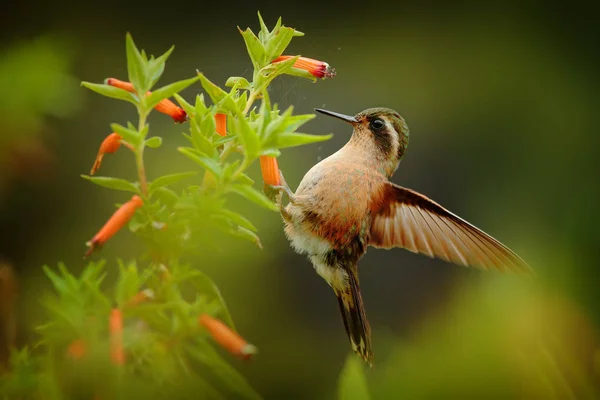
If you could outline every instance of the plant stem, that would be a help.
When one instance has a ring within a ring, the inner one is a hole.
[[[136,152],[136,164],[141,190],[144,197],[148,197],[148,185],[145,170],[143,159],[144,150],[145,146],[145,138],[143,138]],[[147,116],[147,112],[140,110],[140,116],[138,130],[141,133],[145,126]]]

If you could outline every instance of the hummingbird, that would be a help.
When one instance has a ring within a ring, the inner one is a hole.
[[[296,252],[307,256],[316,271],[332,288],[337,298],[344,326],[354,352],[372,367],[373,363],[370,328],[359,287],[358,262],[365,254],[368,246],[386,249],[397,247],[460,265],[504,271],[531,272],[526,262],[502,243],[422,194],[410,189],[394,184],[390,180],[406,151],[409,140],[409,129],[403,117],[390,108],[369,108],[353,116],[346,115],[322,109],[314,109],[320,113],[340,119],[352,125],[353,132],[349,140],[341,149],[318,163],[307,172],[295,192],[290,189],[280,170],[280,185],[268,187],[269,193],[279,206],[284,224],[284,232]],[[284,192],[290,201],[283,206],[282,199]]]

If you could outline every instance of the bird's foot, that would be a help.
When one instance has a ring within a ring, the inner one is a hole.
[[[295,199],[295,195],[289,187],[285,180],[281,171],[279,171],[280,175],[280,185],[274,185],[264,184],[263,191],[267,197],[274,201],[279,208],[281,213],[283,217],[286,221],[290,221],[291,217],[285,208],[282,201],[284,192],[288,197],[289,203],[294,204]]]

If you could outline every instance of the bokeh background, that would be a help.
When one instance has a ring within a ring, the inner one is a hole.
[[[17,343],[35,341],[32,327],[43,318],[38,296],[49,287],[40,266],[64,261],[74,273],[83,269],[84,245],[124,195],[97,187],[78,176],[89,171],[99,144],[113,123],[135,119],[133,106],[96,95],[78,86],[81,80],[100,82],[108,76],[126,79],[124,36],[130,30],[138,46],[156,55],[176,44],[161,83],[194,76],[196,68],[221,85],[231,75],[251,77],[251,66],[236,26],[258,28],[257,9],[271,27],[278,16],[307,36],[293,40],[289,52],[327,61],[338,70],[337,78],[315,84],[288,76],[273,83],[271,98],[282,106],[294,105],[300,114],[319,106],[350,115],[375,105],[398,109],[412,130],[410,146],[393,181],[426,194],[507,244],[529,262],[537,274],[535,279],[471,270],[399,250],[371,250],[360,265],[361,286],[372,328],[376,365],[366,376],[373,398],[593,398],[600,393],[599,215],[600,185],[597,163],[600,140],[598,133],[598,4],[569,2],[558,7],[503,3],[368,2],[354,3],[287,2],[275,6],[253,2],[67,2],[26,0],[4,4],[0,19],[0,258],[14,267],[19,280]],[[284,236],[279,216],[242,202],[237,206],[259,225],[264,251],[237,239],[223,244],[227,250],[192,260],[218,283],[240,331],[261,350],[251,364],[232,362],[266,398],[335,398],[338,376],[350,349],[333,294],[304,258],[293,253]],[[351,134],[349,126],[321,115],[306,125],[305,131],[316,134],[336,133],[333,139],[322,144],[284,151],[279,163],[293,189],[310,167],[342,146]],[[163,136],[164,146],[147,154],[148,176],[191,169],[195,166],[173,149],[185,142],[181,128],[162,115],[151,115],[151,128]],[[115,257],[134,258],[141,244],[123,231],[99,253],[116,269]],[[135,179],[133,161],[125,151],[106,158],[100,174]],[[197,85],[181,93],[190,101],[202,88]],[[261,181],[257,165],[253,177]]]

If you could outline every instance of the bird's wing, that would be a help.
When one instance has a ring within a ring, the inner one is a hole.
[[[459,265],[518,272],[531,272],[529,266],[516,254],[497,240],[423,195],[409,189],[398,186],[392,183],[386,183],[382,190],[378,205],[373,211],[373,215],[369,245],[381,248],[401,247],[413,252],[440,258]]]

